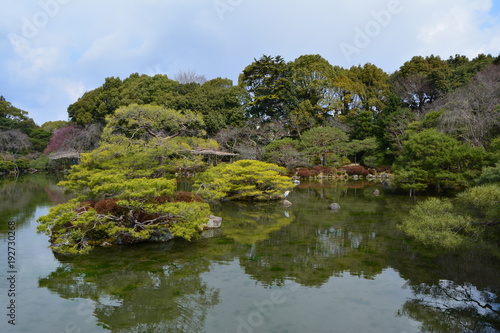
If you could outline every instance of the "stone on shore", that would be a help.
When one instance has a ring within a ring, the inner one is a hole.
[[[331,203],[328,207],[328,209],[333,210],[338,210],[340,209],[340,205],[337,203]]]
[[[207,224],[204,225],[204,229],[216,229],[221,227],[222,222],[222,218],[217,216],[211,215],[209,215]]]

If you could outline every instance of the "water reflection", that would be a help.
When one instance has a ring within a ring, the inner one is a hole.
[[[483,290],[479,290],[474,286],[469,283],[460,284],[449,280],[441,280],[436,284],[431,285],[423,284],[410,286],[414,294],[414,298],[407,301],[397,314],[407,316],[422,323],[422,332],[428,332],[500,332],[500,304],[497,295],[489,291]]]
[[[56,271],[40,279],[39,284],[67,299],[81,298],[90,299],[96,304],[94,315],[103,326],[114,332],[127,332],[147,329],[174,332],[203,332],[207,311],[218,304],[220,290],[208,286],[200,277],[201,273],[210,271],[211,263],[238,260],[243,272],[265,286],[282,286],[287,279],[307,287],[321,287],[333,276],[341,277],[344,273],[365,278],[373,279],[388,266],[385,253],[385,239],[389,223],[379,224],[380,216],[391,216],[385,213],[387,204],[382,197],[374,198],[370,194],[373,190],[351,189],[345,186],[298,189],[290,195],[293,205],[285,209],[280,203],[225,203],[213,208],[224,220],[222,235],[192,243],[178,242],[165,245],[143,245],[130,248],[101,249],[83,257],[57,257],[62,265]],[[332,199],[341,205],[341,210],[333,214],[326,208]]]
[[[200,274],[208,271],[211,261],[209,257],[199,256],[187,256],[181,252],[170,251],[174,242],[164,245],[137,246],[133,248],[115,248],[95,251],[90,255],[82,257],[65,257],[57,256],[62,265],[49,275],[39,279],[39,286],[46,288],[66,299],[73,299],[77,298],[90,299],[95,303],[94,315],[102,326],[114,332],[204,332],[205,318],[208,310],[218,303],[219,290],[210,287],[200,278]]]
[[[344,272],[360,277],[373,278],[388,266],[387,253],[391,247],[396,247],[400,240],[395,225],[399,218],[406,213],[405,208],[413,204],[402,197],[397,203],[398,209],[394,209],[388,198],[372,196],[373,184],[366,188],[358,185],[352,189],[352,183],[333,183],[329,186],[320,186],[316,183],[303,183],[289,195],[293,205],[287,209],[295,217],[294,221],[273,232],[261,241],[254,244],[250,255],[242,260],[242,265],[247,273],[266,285],[281,285],[285,279],[292,279],[303,285],[319,287],[328,281],[331,276],[339,276]],[[342,208],[338,211],[328,211],[327,206],[332,202],[338,202]],[[391,239],[398,239],[395,243]],[[248,206],[247,210],[254,209]]]
[[[54,205],[63,202],[67,201],[68,197],[63,193],[63,189],[55,185],[59,178],[56,176],[49,176],[41,174],[16,177],[8,177],[0,178],[0,216],[3,221],[15,220],[18,228],[23,228],[30,217],[32,217],[37,207],[50,203]],[[0,223],[0,233],[3,234],[7,232],[7,223]]]
[[[226,236],[241,244],[253,244],[268,239],[270,235],[288,225],[294,221],[294,214],[289,212],[289,209],[284,207],[281,203],[274,202],[262,203],[229,202],[216,207],[217,211],[216,215],[222,216],[224,222],[223,233]]]
[[[378,306],[394,306],[393,317],[384,317],[384,321],[415,321],[421,324],[406,328],[407,332],[489,332],[499,331],[500,263],[491,253],[472,250],[450,253],[441,253],[416,247],[403,238],[395,226],[414,204],[413,198],[395,196],[383,191],[378,197],[371,194],[377,185],[362,182],[321,184],[302,182],[289,196],[292,206],[285,208],[279,203],[224,203],[213,207],[214,213],[224,218],[223,227],[209,237],[192,242],[177,241],[166,244],[142,244],[130,247],[115,247],[97,250],[86,256],[67,257],[57,255],[55,264],[42,274],[31,276],[23,275],[23,280],[35,279],[39,290],[52,292],[36,296],[56,305],[59,299],[91,303],[93,317],[102,329],[114,332],[216,332],[221,322],[235,320],[233,307],[267,300],[266,290],[285,290],[291,282],[299,288],[292,294],[287,294],[287,305],[275,309],[276,317],[265,319],[270,321],[300,313],[312,316],[330,309],[346,309],[371,311]],[[51,179],[37,176],[3,181],[0,187],[2,219],[17,219],[21,233],[35,233],[34,215],[38,207],[67,200]],[[32,245],[36,250],[48,245],[46,237],[33,237],[25,243],[19,259],[27,267],[33,266],[31,243],[40,240],[44,245]],[[325,315],[320,327],[343,327],[333,315]],[[341,210],[330,212],[326,207],[333,202],[339,203]],[[363,285],[362,299],[352,296]],[[34,304],[31,314],[45,311]],[[339,285],[357,290],[334,290]],[[302,307],[302,297],[308,298],[307,308]],[[81,331],[92,331],[93,321]],[[313,321],[306,331],[316,331]],[[244,285],[239,282],[248,280],[252,282]],[[259,292],[259,298],[250,298]],[[224,320],[217,317],[225,313]],[[278,327],[284,323],[272,323]],[[344,324],[347,332],[350,325]]]
[[[470,249],[461,251],[437,254],[433,253],[418,253],[408,252],[408,256],[413,257],[411,261],[400,261],[393,264],[408,281],[405,287],[412,291],[413,296],[405,302],[397,314],[409,317],[422,322],[422,332],[500,332],[500,293],[499,266],[498,257],[481,249]]]

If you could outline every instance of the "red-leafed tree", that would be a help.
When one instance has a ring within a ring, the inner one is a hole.
[[[96,148],[98,144],[102,130],[101,124],[91,124],[83,127],[71,124],[55,131],[49,142],[43,154],[50,154],[48,153],[74,150],[72,151],[82,152]]]

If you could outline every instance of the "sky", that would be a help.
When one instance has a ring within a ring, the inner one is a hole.
[[[0,0],[2,4],[0,15],[0,94],[15,106],[26,111],[39,125],[47,121],[68,120],[67,108],[86,92],[101,86],[107,76],[124,79],[133,73],[152,75],[165,74],[172,78],[179,72],[194,72],[209,79],[220,77],[232,79],[235,84],[244,68],[263,55],[281,56],[288,62],[302,55],[319,54],[331,63],[346,68],[371,62],[390,74],[414,56],[438,55],[445,59],[458,54],[473,58],[482,53],[496,56],[500,54],[500,0],[227,0]]]

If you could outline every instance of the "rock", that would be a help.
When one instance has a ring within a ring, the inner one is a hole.
[[[117,236],[115,242],[118,245],[129,245],[134,244],[139,242],[137,237],[132,236],[129,232],[121,232],[117,234]]]
[[[388,181],[384,179],[381,183],[381,184],[385,190],[386,189],[393,190],[392,186],[391,185]]]
[[[284,200],[283,203],[284,206],[289,206],[293,204],[289,201],[287,200]]]
[[[149,241],[158,242],[167,242],[173,239],[174,239],[174,237],[171,233],[168,228],[162,228],[164,229],[155,230],[151,235],[149,239]]]
[[[373,195],[378,196],[380,193],[381,192],[377,189],[376,188],[373,192]]]
[[[204,225],[204,229],[216,229],[221,227],[222,222],[222,218],[213,215],[209,215],[207,224]]]
[[[333,210],[338,210],[340,209],[340,205],[337,203],[333,203],[329,205],[328,208],[328,209]]]

